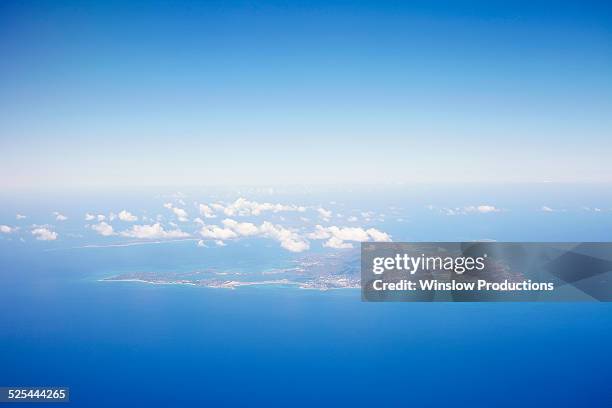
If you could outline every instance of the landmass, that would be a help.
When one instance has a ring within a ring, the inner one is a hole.
[[[255,286],[282,286],[324,291],[334,289],[360,288],[360,274],[359,251],[346,251],[338,253],[313,254],[296,258],[286,266],[247,273],[239,271],[221,270],[214,268],[196,270],[184,272],[130,272],[99,279],[103,282],[136,282],[161,285],[187,285],[212,288],[235,289],[240,287]]]

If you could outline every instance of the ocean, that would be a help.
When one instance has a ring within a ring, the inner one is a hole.
[[[163,273],[196,270],[210,266],[247,273],[282,266],[294,256],[273,240],[235,240],[222,247],[198,247],[194,241],[111,247],[103,245],[126,240],[119,237],[100,237],[83,225],[83,214],[91,208],[140,209],[151,216],[163,210],[164,197],[152,203],[150,210],[130,195],[110,198],[36,200],[31,197],[4,197],[0,218],[20,228],[0,239],[0,386],[70,386],[70,407],[321,406],[467,406],[474,407],[611,406],[610,371],[612,364],[612,303],[363,303],[358,288],[323,291],[273,285],[226,289],[179,285],[158,285],[135,282],[100,282],[106,277],[133,272]],[[553,189],[547,197],[500,189],[452,196],[445,190],[415,201],[408,196],[371,200],[354,197],[360,211],[375,209],[380,219],[370,221],[397,240],[459,240],[484,238],[527,241],[568,240],[609,240],[612,223],[609,213],[611,198],[596,187],[581,192]],[[30,225],[48,222],[50,212],[68,202],[65,211],[69,218],[65,223],[53,222],[60,238],[53,241],[36,241],[29,232]],[[492,203],[501,209],[493,214],[450,216],[436,209],[454,203]],[[350,213],[364,218],[370,214],[351,213],[348,201],[324,205],[346,216],[329,222],[342,225]],[[313,239],[310,250],[316,254],[327,250]],[[542,212],[538,206],[553,203],[560,211]],[[581,205],[600,206],[603,211],[586,211]],[[26,213],[30,218],[15,222],[17,211]],[[312,203],[323,202],[322,196],[308,196]],[[273,199],[283,202],[299,201],[294,197]],[[430,202],[436,206],[433,211],[424,207]],[[116,229],[130,227],[115,222]]]
[[[102,250],[35,252],[15,249],[2,252],[0,298],[0,384],[8,386],[70,386],[70,405],[86,407],[131,406],[371,406],[375,405],[404,406],[609,406],[612,329],[612,305],[604,303],[558,304],[481,304],[361,303],[358,289],[319,291],[272,287],[247,287],[234,290],[127,282],[99,282],[96,278],[130,250],[129,263],[160,258],[160,246],[148,245],[119,253]],[[168,259],[182,251],[181,244],[167,244],[163,252]]]

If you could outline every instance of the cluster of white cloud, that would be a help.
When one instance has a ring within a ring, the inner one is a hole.
[[[118,235],[126,237],[144,239],[160,239],[183,238],[189,237],[190,233],[184,232],[177,228],[172,230],[166,230],[159,222],[152,224],[133,225],[131,229],[119,232],[115,231],[112,225],[104,221],[98,223],[90,226],[91,229],[101,235],[106,237],[111,236]]]
[[[261,225],[260,230],[263,236],[271,238],[279,241],[282,247],[292,252],[301,252],[307,250],[310,246],[309,242],[304,239],[296,233],[296,232],[278,225],[274,225],[271,223],[266,221]]]
[[[17,229],[16,228],[5,225],[0,225],[0,232],[3,233],[8,234],[13,232]]]
[[[69,218],[64,215],[56,211],[52,214],[54,215],[56,220],[59,221],[65,221]]]
[[[488,213],[498,212],[502,210],[494,206],[490,205],[480,205],[478,206],[471,206],[465,207],[465,211],[469,213],[469,212]]]
[[[200,214],[206,218],[215,218],[216,216],[214,213],[213,209],[209,206],[205,204],[199,204],[199,210]]]
[[[208,239],[215,240],[218,245],[224,245],[224,241],[241,237],[249,237],[256,236],[273,239],[279,242],[282,248],[286,249],[293,252],[300,252],[309,249],[309,243],[304,239],[295,231],[279,225],[275,225],[267,221],[258,226],[252,223],[246,222],[241,222],[231,219],[226,219],[222,221],[223,226],[213,225],[205,225],[200,229],[200,234],[203,238]]]
[[[208,204],[194,203],[200,216],[192,221],[200,225],[198,246],[206,246],[208,240],[218,246],[226,246],[226,241],[246,237],[256,237],[276,240],[282,248],[294,252],[301,252],[310,249],[309,239],[325,240],[323,246],[333,248],[353,248],[352,242],[367,241],[391,241],[391,236],[374,228],[365,229],[357,227],[317,226],[315,231],[309,233],[305,227],[289,227],[284,225],[285,217],[279,216],[280,224],[268,221],[257,223],[237,221],[236,217],[261,215],[265,213],[295,212],[300,213],[307,211],[307,207],[299,205],[252,201],[241,197],[230,203],[214,202]],[[84,216],[87,228],[104,237],[119,236],[140,239],[174,239],[191,237],[191,233],[183,231],[176,223],[159,214],[155,216],[138,216],[125,209],[117,213],[99,214],[95,212],[87,212]],[[190,221],[188,212],[184,209],[186,204],[183,200],[175,200],[164,203],[163,207],[171,211],[178,221],[185,223]],[[50,225],[32,225],[31,233],[39,240],[56,240],[59,236]],[[327,222],[333,217],[345,219],[352,223],[359,221],[355,216],[347,217],[320,206],[310,208],[323,220]],[[118,228],[114,223],[119,221],[135,223],[140,220],[141,225],[133,225],[128,229]],[[0,224],[0,233],[8,234],[13,232],[18,228]],[[215,225],[211,225],[204,221],[218,217],[223,214],[227,217]],[[56,221],[65,221],[68,217],[58,212],[53,212]],[[308,224],[311,220],[300,215],[299,219]],[[17,214],[17,219],[25,219],[23,215]]]
[[[226,219],[222,222],[225,227],[230,229],[242,236],[251,236],[259,234],[259,230],[253,223],[245,222],[238,222],[232,219]]]
[[[180,222],[187,222],[189,221],[188,217],[188,213],[184,209],[177,207],[176,207],[171,203],[168,203],[164,204],[164,207],[172,211],[177,218]]]
[[[185,238],[191,235],[178,229],[170,230],[165,230],[163,226],[159,223],[152,224],[134,225],[131,229],[120,232],[120,235],[126,237],[144,239],[158,239],[181,238]]]
[[[369,220],[375,216],[376,214],[374,212],[370,211],[365,211],[360,213],[364,220]]]
[[[21,220],[27,218],[27,216],[23,215],[18,213],[17,215],[16,213],[16,218],[17,220]]]
[[[248,222],[241,222],[231,219],[224,219],[221,226],[217,225],[205,225],[200,229],[200,234],[203,238],[218,241],[223,241],[243,237],[250,237],[255,236],[273,239],[279,242],[281,247],[293,252],[301,252],[310,248],[310,242],[296,230],[273,224],[267,221],[258,226]],[[335,226],[327,227],[317,225],[315,231],[306,235],[308,239],[325,240],[324,246],[338,249],[353,248],[352,242],[370,241],[383,242],[391,241],[391,236],[374,228],[365,229],[354,227],[339,227]],[[203,241],[200,246],[204,245]]]
[[[58,238],[58,234],[50,229],[46,226],[38,226],[31,230],[32,235],[34,235],[37,240],[46,241],[52,241],[57,239]]]
[[[123,211],[119,212],[118,217],[121,221],[130,222],[134,222],[138,220],[138,217],[134,215],[126,210],[121,210]]]
[[[315,231],[307,235],[309,239],[320,240],[327,240],[323,245],[327,247],[339,249],[349,248],[353,248],[353,244],[349,242],[362,242],[366,241],[385,242],[390,242],[392,237],[388,234],[373,228],[365,229],[357,227],[336,227],[338,226],[324,227],[317,224]]]
[[[455,215],[464,215],[474,213],[486,214],[487,213],[494,213],[502,211],[502,210],[494,206],[490,205],[467,206],[463,207],[449,208],[443,207],[439,208],[432,205],[429,205],[425,207],[430,210],[436,210],[444,214],[452,216]]]
[[[601,212],[604,211],[600,208],[596,207],[585,207],[587,206],[580,208],[584,211],[591,212]]]
[[[212,204],[209,206],[218,211],[222,211],[227,216],[256,216],[260,215],[264,212],[269,211],[274,213],[283,212],[289,212],[293,211],[298,212],[302,212],[306,211],[306,207],[294,205],[289,205],[266,203],[268,202],[260,203],[255,201],[251,201],[245,198],[241,197],[231,203],[225,206],[223,204],[217,203]]]
[[[99,222],[90,226],[92,230],[103,236],[109,236],[118,235],[115,231],[113,226],[106,222],[107,218],[105,215],[101,214],[96,215],[91,213],[85,213],[85,221],[92,221],[96,220]],[[134,222],[138,220],[138,217],[126,210],[122,210],[117,214],[111,212],[108,217],[108,220],[111,221],[118,219],[125,222]]]
[[[110,236],[115,235],[113,227],[107,223],[103,221],[98,224],[91,225],[91,229],[103,236]]]
[[[558,209],[552,208],[548,206],[542,206],[540,209],[541,211],[550,213],[555,212],[564,212],[567,210],[563,209]]]
[[[99,221],[104,221],[106,218],[106,216],[102,214],[94,215],[96,214],[86,213],[85,216],[85,220],[88,221],[98,220]]]
[[[210,226],[203,226],[200,231],[200,235],[205,238],[216,240],[225,240],[239,237],[238,234],[229,228],[225,228],[214,225]]]
[[[329,221],[333,214],[331,210],[327,210],[324,208],[321,207],[317,209],[317,211],[320,217],[325,221]]]

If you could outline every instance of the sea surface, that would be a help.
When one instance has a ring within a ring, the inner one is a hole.
[[[80,407],[355,406],[426,407],[440,406],[499,407],[612,407],[612,303],[363,303],[357,289],[322,291],[273,286],[242,287],[234,290],[178,285],[157,285],[134,282],[99,282],[102,278],[129,272],[166,272],[195,270],[213,265],[217,268],[256,272],[285,263],[292,256],[272,241],[232,241],[225,247],[198,248],[193,241],[128,246],[83,248],[84,244],[108,242],[83,227],[83,214],[97,201],[99,208],[111,206],[115,199],[80,201],[64,210],[70,219],[64,224],[54,223],[61,237],[52,243],[33,240],[26,224],[45,223],[51,211],[70,201],[62,199],[39,201],[25,197],[2,197],[0,216],[14,224],[17,210],[29,214],[18,231],[26,242],[5,235],[0,242],[0,386],[70,386],[70,406]],[[387,219],[376,225],[398,240],[456,240],[485,238],[524,241],[612,240],[612,199],[600,189],[553,191],[547,196],[513,193],[499,187],[498,193],[452,200],[447,190],[415,202],[408,199],[384,200],[387,214],[389,204],[413,203],[403,221]],[[494,204],[501,209],[497,214],[451,217],[423,208],[428,202],[447,207],[485,203]],[[136,200],[125,196],[114,208],[139,208]],[[558,212],[542,213],[539,205],[560,208]],[[377,204],[362,200],[360,210],[375,208]],[[581,206],[601,207],[601,211],[583,210]]]
[[[89,407],[130,406],[431,406],[609,406],[612,396],[609,384],[612,364],[612,304],[603,303],[559,304],[443,304],[362,304],[358,290],[317,291],[272,287],[252,287],[233,290],[174,285],[97,281],[123,256],[129,264],[155,263],[156,258],[171,260],[185,250],[182,243],[104,250],[35,252],[3,249],[0,265],[3,276],[0,288],[0,384],[8,386],[69,386],[72,406]]]

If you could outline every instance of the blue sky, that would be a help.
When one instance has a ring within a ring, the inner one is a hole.
[[[0,6],[0,188],[28,188],[76,186],[113,187],[151,185],[286,184],[403,182],[612,181],[612,142],[612,11],[604,2],[518,2],[510,6],[500,2],[268,2],[66,2],[3,2]]]

